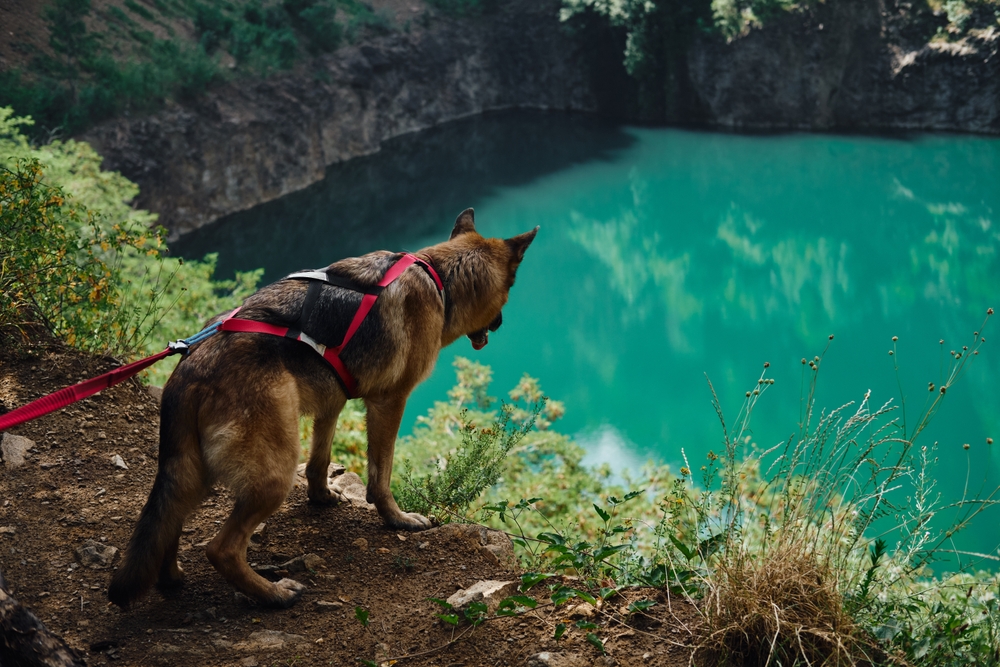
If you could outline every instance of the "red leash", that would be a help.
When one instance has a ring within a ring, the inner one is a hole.
[[[186,353],[191,345],[198,343],[221,330],[229,331],[262,333],[287,337],[291,329],[256,321],[235,318],[238,307],[222,321],[210,326],[193,336],[169,344],[166,349],[152,356],[121,367],[99,376],[60,390],[0,416],[0,432],[45,415],[125,381],[161,359],[175,353]],[[342,382],[349,397],[356,397],[357,382],[338,355],[356,332],[377,300],[377,295],[365,294],[340,346],[328,348],[317,343],[301,332],[295,332],[295,339],[308,344],[328,362]],[[444,296],[443,285],[437,273],[430,264],[407,252],[386,273],[377,286],[385,287],[392,283],[411,265],[418,264],[430,274],[439,292]]]
[[[99,376],[60,390],[0,416],[0,432],[47,414],[76,402],[122,382],[163,358],[180,350],[169,347],[160,353],[116,369]]]

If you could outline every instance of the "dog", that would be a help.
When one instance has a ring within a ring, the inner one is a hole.
[[[335,504],[338,500],[326,485],[336,421],[351,392],[364,400],[367,412],[368,454],[367,498],[390,529],[423,530],[433,525],[425,516],[400,510],[389,488],[395,442],[408,395],[431,373],[440,350],[465,335],[477,350],[487,345],[489,332],[497,329],[517,270],[538,229],[507,239],[485,238],[476,231],[472,208],[459,214],[449,240],[407,256],[418,263],[407,267],[387,286],[377,287],[403,254],[381,251],[332,263],[324,272],[333,283],[296,279],[299,273],[258,290],[238,311],[241,321],[298,327],[313,347],[289,336],[227,330],[224,316],[213,318],[224,330],[191,347],[169,378],[162,392],[158,469],[154,484],[108,591],[108,598],[123,609],[145,594],[154,583],[163,590],[178,586],[184,578],[176,557],[183,523],[216,482],[227,486],[235,503],[232,512],[207,548],[207,557],[219,573],[236,589],[262,605],[286,609],[297,601],[305,586],[289,578],[272,583],[250,570],[245,553],[253,530],[279,508],[292,487],[299,458],[299,415],[314,416],[314,428],[306,475],[310,503]],[[346,382],[317,351],[335,348],[353,328],[338,358],[348,370]],[[371,292],[377,295],[359,326],[355,316]]]

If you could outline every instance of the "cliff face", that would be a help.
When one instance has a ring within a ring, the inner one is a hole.
[[[323,178],[327,165],[377,151],[384,140],[454,119],[491,110],[515,107],[596,111],[596,105],[580,48],[557,21],[558,1],[518,1],[502,14],[462,21],[436,19],[429,28],[375,38],[315,60],[302,70],[257,82],[234,82],[217,89],[196,101],[143,118],[120,118],[91,130],[84,136],[105,158],[104,168],[118,170],[141,186],[138,206],[156,211],[173,238],[223,216],[297,191]]]
[[[888,0],[837,0],[773,19],[767,25],[727,44],[712,38],[699,39],[688,53],[689,77],[700,100],[703,117],[690,120],[734,128],[869,129],[946,130],[1000,134],[1000,33],[995,24],[952,43],[929,41],[934,25],[917,28],[910,10]]]
[[[609,31],[570,33],[557,19],[559,0],[509,0],[496,14],[459,21],[436,17],[428,28],[373,38],[264,81],[229,83],[196,100],[144,118],[121,118],[93,129],[85,136],[105,157],[105,168],[119,170],[142,187],[138,205],[156,211],[174,238],[219,218],[302,189],[322,179],[328,165],[377,151],[384,140],[472,114],[515,107],[627,114],[622,100],[635,93],[620,65],[622,43]],[[728,43],[717,37],[699,36],[685,54],[674,107],[682,110],[669,120],[690,124],[747,129],[869,130],[908,129],[1000,133],[1000,33],[994,23],[954,43],[928,41],[941,20],[926,14],[918,21],[904,0],[834,0],[780,16]]]

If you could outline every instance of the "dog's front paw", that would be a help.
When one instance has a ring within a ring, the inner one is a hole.
[[[434,524],[430,519],[418,513],[399,512],[397,515],[386,521],[386,525],[393,529],[397,529],[413,531],[421,531],[431,528]]]
[[[332,491],[327,487],[316,489],[310,487],[308,491],[308,503],[315,505],[335,505],[342,501],[343,497],[339,494]]]
[[[279,608],[289,608],[297,602],[306,586],[290,578],[284,578],[274,583],[276,596],[267,601],[267,606]]]

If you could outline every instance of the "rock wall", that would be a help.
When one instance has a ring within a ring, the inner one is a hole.
[[[226,84],[197,100],[142,118],[120,118],[92,129],[84,137],[105,157],[104,168],[118,170],[141,186],[137,205],[157,212],[173,238],[224,216],[299,190],[323,178],[327,165],[375,152],[386,139],[473,114],[513,107],[596,111],[596,104],[580,45],[558,24],[558,0],[517,0],[504,13],[460,22],[438,17],[427,27],[370,39],[315,60],[296,71],[256,82],[239,81]]]
[[[932,41],[934,16],[923,16],[924,27],[918,29],[912,8],[887,0],[834,0],[771,20],[763,29],[755,29],[727,44],[716,38],[700,38],[688,53],[689,75],[704,115],[689,120],[733,128],[841,130],[943,130],[1000,134],[1000,32],[995,23],[956,42]]]
[[[472,114],[517,107],[628,114],[630,105],[622,100],[636,94],[621,66],[622,34],[606,29],[570,31],[557,20],[559,0],[509,0],[497,14],[458,21],[437,16],[428,27],[372,38],[263,81],[233,81],[194,101],[142,118],[120,118],[93,129],[84,136],[105,158],[105,168],[118,170],[142,187],[137,205],[157,212],[173,238],[224,216],[294,192],[322,179],[328,165],[377,151],[384,140]],[[670,95],[679,96],[671,122],[739,129],[870,130],[902,129],[1000,133],[1000,33],[992,16],[958,43],[930,40],[942,18],[918,13],[904,0],[832,0],[777,17],[731,42],[705,35],[696,38],[682,61],[681,82]]]

